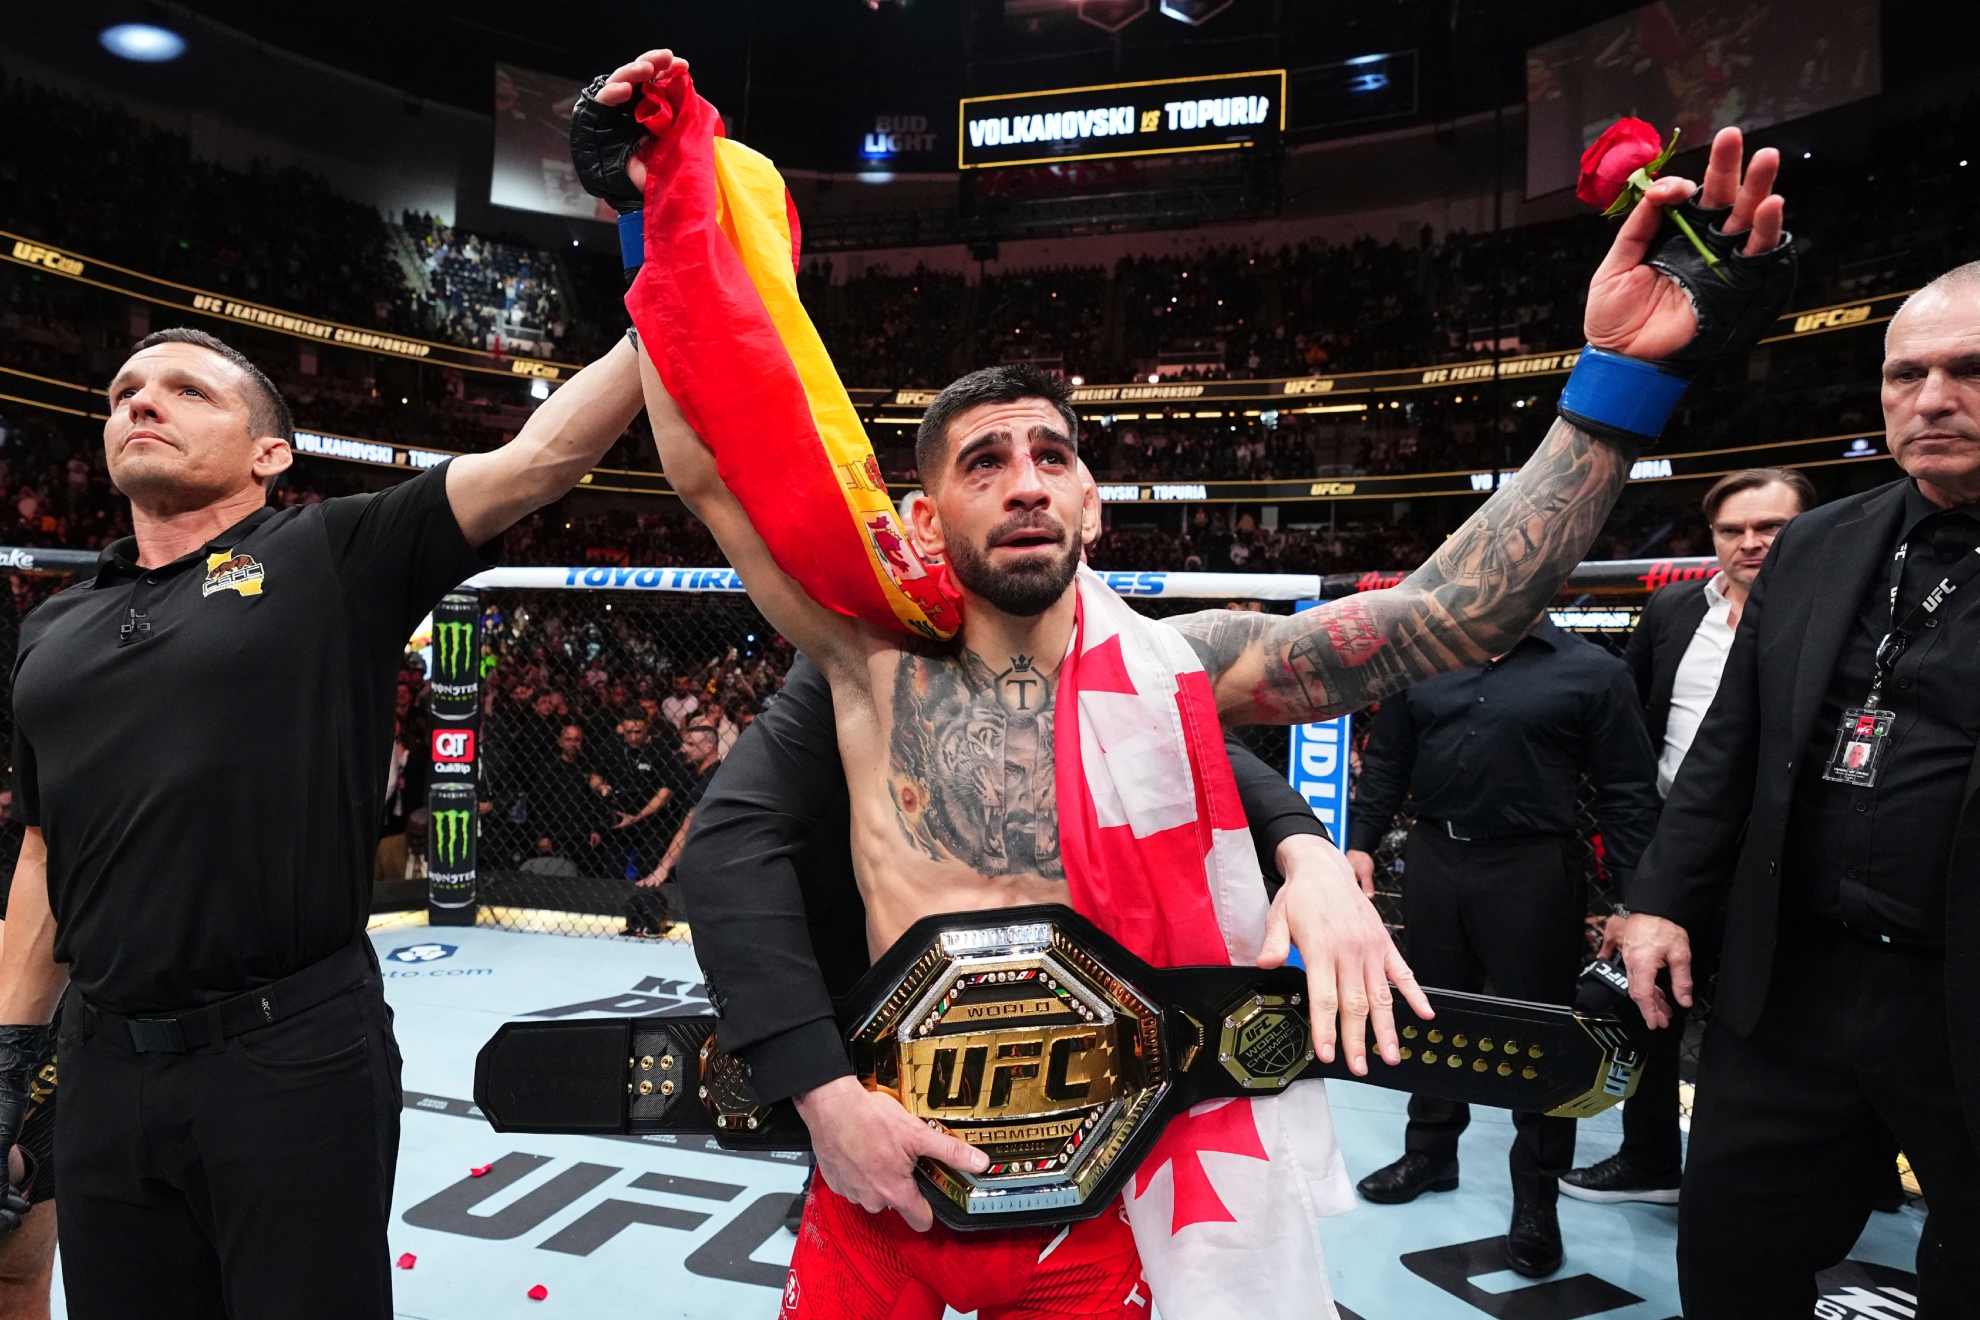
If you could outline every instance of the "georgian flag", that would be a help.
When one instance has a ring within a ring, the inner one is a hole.
[[[1253,964],[1262,943],[1268,903],[1225,749],[1209,678],[1180,632],[1136,614],[1089,569],[1078,576],[1079,619],[1060,677],[1054,733],[1062,851],[1074,908],[1153,965]],[[1136,1173],[1124,1198],[1151,1292],[1164,1320],[1224,1320],[1240,1296],[1247,1320],[1334,1320],[1316,1220],[1353,1207],[1351,1185],[1333,1133],[1324,1082],[1296,1082],[1279,1096],[1205,1102],[1173,1120]]]

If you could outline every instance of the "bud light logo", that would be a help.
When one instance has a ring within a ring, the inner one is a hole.
[[[440,943],[420,943],[392,949],[386,956],[389,961],[414,964],[434,962],[451,957],[457,952],[457,946]]]
[[[475,757],[475,731],[468,729],[435,728],[432,733],[432,757],[438,763],[457,764],[471,763]]]

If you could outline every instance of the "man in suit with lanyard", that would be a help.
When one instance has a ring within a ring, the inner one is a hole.
[[[1748,598],[1717,696],[1677,777],[1628,897],[1634,909],[1621,940],[1633,996],[1654,1029],[1692,1000],[1692,940],[1725,905],[1724,943],[1712,1027],[1706,1034],[1680,1211],[1679,1270],[1690,1320],[1808,1315],[1817,1271],[1843,1257],[1862,1230],[1894,1134],[1918,1177],[1932,1213],[1918,1250],[1920,1318],[1980,1315],[1980,1299],[1966,1287],[1980,1247],[1980,1014],[1970,990],[1980,967],[1980,857],[1972,834],[1980,820],[1980,691],[1974,664],[1980,631],[1980,262],[1952,270],[1913,296],[1889,325],[1881,384],[1887,443],[1906,478],[1805,514],[1781,532]]]
[[[1645,722],[1657,757],[1657,793],[1665,798],[1715,694],[1747,595],[1776,536],[1791,519],[1817,503],[1812,484],[1798,470],[1758,467],[1727,474],[1706,491],[1702,504],[1720,567],[1711,577],[1672,582],[1651,595],[1623,653],[1645,709]],[[1645,1067],[1636,1093],[1623,1110],[1623,1147],[1609,1158],[1561,1177],[1561,1192],[1579,1200],[1607,1203],[1627,1201],[1676,1204],[1683,1150],[1679,1126],[1678,1061],[1686,1014],[1680,1006],[1668,1027],[1647,1034]],[[1626,907],[1607,921],[1601,957],[1614,953],[1627,913]]]

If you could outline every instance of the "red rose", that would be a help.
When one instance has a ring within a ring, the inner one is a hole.
[[[1608,129],[1582,154],[1576,195],[1579,199],[1605,210],[1615,202],[1632,174],[1654,160],[1662,150],[1661,136],[1651,125],[1637,118],[1623,118]]]

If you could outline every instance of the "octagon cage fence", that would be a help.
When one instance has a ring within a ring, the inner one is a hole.
[[[410,643],[401,677],[395,746],[373,891],[373,924],[466,924],[594,938],[692,942],[692,918],[667,876],[708,742],[720,755],[775,696],[794,653],[756,611],[731,569],[587,567],[499,568],[472,579],[444,602]],[[1108,573],[1107,580],[1138,611],[1155,618],[1216,607],[1288,614],[1304,603],[1394,583],[1400,574],[1313,575]],[[1619,648],[1637,611],[1611,602],[1670,576],[1703,576],[1702,562],[1618,561],[1584,565],[1556,603],[1555,620],[1612,649]],[[20,619],[95,556],[0,549],[10,584],[2,642],[10,670]],[[1588,914],[1588,958],[1619,899],[1603,867],[1590,782],[1581,783],[1577,807]],[[1406,803],[1376,852],[1376,906],[1407,954],[1400,899],[1411,807]],[[1247,726],[1239,735],[1266,763],[1290,772],[1295,734],[1281,727]],[[1335,726],[1354,774],[1373,712],[1364,710]],[[9,809],[4,839],[17,854],[21,828]]]
[[[708,727],[721,754],[775,694],[794,652],[763,620],[729,569],[590,567],[496,569],[472,579],[450,603],[472,607],[476,707],[474,919],[479,923],[599,937],[691,939],[691,917],[662,875],[685,817],[696,773],[683,755],[684,734]],[[1308,575],[1111,573],[1106,577],[1138,611],[1154,618],[1219,607],[1286,614],[1343,586]],[[1591,784],[1583,782],[1577,803],[1591,928],[1619,900],[1601,863]],[[1412,817],[1407,803],[1377,853],[1377,906],[1401,937],[1402,848]],[[1283,727],[1245,726],[1238,736],[1269,765],[1288,772],[1290,735]],[[1356,768],[1373,711],[1361,711],[1349,723],[1350,766]],[[1593,627],[1582,634],[1614,646],[1621,640],[1614,627]],[[424,842],[436,865],[448,840],[433,830]],[[424,895],[401,888],[391,900],[415,908]],[[446,658],[430,639],[416,639],[436,664]],[[440,915],[445,899],[434,889],[434,920],[464,920]],[[412,839],[410,872],[418,869],[419,838]],[[436,615],[435,637],[446,631],[445,606]]]

